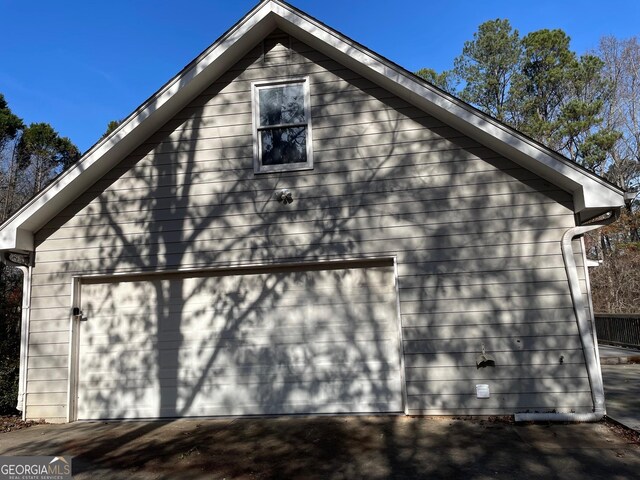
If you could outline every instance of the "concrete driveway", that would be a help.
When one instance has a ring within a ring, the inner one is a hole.
[[[605,403],[607,416],[620,423],[640,433],[640,350],[599,344],[599,348],[605,392]]]
[[[0,455],[69,455],[73,457],[74,479],[107,478],[152,479],[158,478],[259,479],[335,479],[356,478],[377,479],[454,478],[477,479],[501,478],[624,479],[636,478],[640,469],[640,446],[637,439],[616,426],[607,424],[534,425],[515,425],[506,421],[470,420],[439,418],[380,416],[338,416],[334,417],[299,417],[203,420],[179,420],[167,422],[91,422],[62,425],[40,425],[0,435]]]
[[[602,365],[602,369],[605,391],[605,398],[607,415],[630,428],[640,432],[640,364],[618,364],[616,365]]]

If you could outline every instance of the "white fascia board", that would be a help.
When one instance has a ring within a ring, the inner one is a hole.
[[[34,251],[34,233],[114,167],[147,138],[154,133],[252,48],[276,26],[271,11],[271,1],[258,6],[229,31],[137,109],[112,133],[85,153],[82,158],[12,216],[0,229],[0,250]]]
[[[459,100],[416,78],[397,66],[356,43],[338,34],[320,23],[293,10],[287,6],[277,3],[273,8],[278,17],[277,22],[279,27],[346,66],[479,142],[570,193],[574,195],[574,209],[578,212],[587,208],[598,209],[614,208],[624,205],[623,191],[584,170],[575,164]]]

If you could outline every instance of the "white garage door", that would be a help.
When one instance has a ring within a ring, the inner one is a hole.
[[[276,269],[221,275],[175,275],[164,277],[140,277],[116,282],[83,284],[81,293],[82,307],[87,320],[80,323],[77,419],[133,418],[267,414],[362,412],[397,412],[402,410],[400,353],[393,268],[389,266],[346,268],[344,264],[339,268]]]

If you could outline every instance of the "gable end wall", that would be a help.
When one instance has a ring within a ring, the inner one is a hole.
[[[375,257],[397,257],[408,414],[509,414],[520,411],[591,411],[590,390],[560,251],[562,232],[575,225],[571,196],[292,38],[292,52],[274,50],[264,66],[259,45],[36,235],[37,255],[34,269],[27,385],[27,417],[63,421],[67,414],[71,278],[75,275],[104,274]],[[251,112],[251,82],[303,76],[310,78],[314,163],[313,171],[254,175]],[[498,367],[478,369],[475,362],[483,343]],[[295,202],[285,207],[274,200],[274,193],[283,188],[291,189]],[[492,398],[480,400],[475,397],[475,384],[490,383]]]

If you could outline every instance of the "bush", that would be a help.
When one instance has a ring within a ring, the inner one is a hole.
[[[18,413],[15,409],[18,391],[20,351],[20,333],[22,290],[22,276],[19,270],[0,265],[0,415],[9,415]]]

